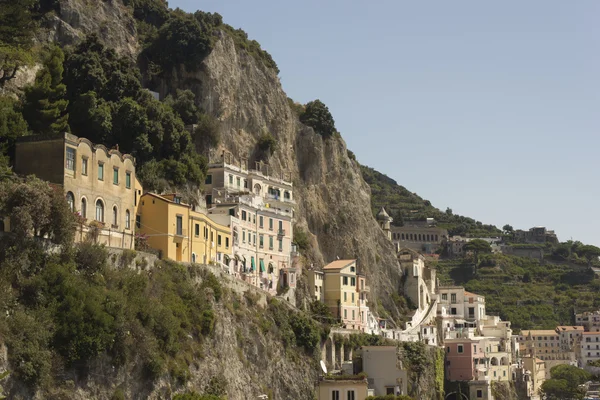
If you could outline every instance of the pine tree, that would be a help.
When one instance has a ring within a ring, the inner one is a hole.
[[[36,0],[0,0],[0,88],[8,81],[14,78],[19,68],[31,62],[31,56],[30,52],[32,45],[32,39],[36,28],[36,24],[33,18],[33,9],[36,4]]]
[[[35,84],[25,90],[25,98],[23,114],[34,134],[52,135],[69,131],[67,108],[68,104],[68,100],[66,100],[66,86],[62,83],[64,55],[62,51],[59,47],[54,46],[50,49],[50,53],[44,64],[43,69],[37,74]]]

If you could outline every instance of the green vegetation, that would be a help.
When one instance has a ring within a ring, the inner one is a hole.
[[[25,89],[25,96],[23,108],[23,115],[28,124],[30,129],[37,134],[48,135],[60,134],[69,131],[67,108],[69,103],[66,99],[66,85],[62,82],[64,67],[63,69],[64,55],[61,49],[56,46],[51,46],[49,54],[44,62],[43,68],[38,73],[34,85]]]
[[[498,314],[504,320],[510,321],[513,329],[552,329],[559,325],[571,325],[573,312],[589,311],[600,308],[600,298],[596,295],[600,287],[600,281],[588,266],[572,266],[547,262],[543,264],[536,260],[498,254],[482,255],[476,269],[472,260],[466,259],[441,260],[434,264],[441,284],[463,285],[468,291],[486,296],[486,311],[491,314]]]
[[[297,245],[298,249],[302,250],[304,251],[308,249],[310,245],[310,240],[308,235],[305,230],[300,227],[296,226],[294,226],[294,234],[293,243]]]
[[[479,258],[480,254],[487,253],[491,253],[491,248],[490,244],[486,241],[481,239],[475,239],[470,241],[464,245],[463,250],[467,252],[473,252],[477,264],[479,264]]]
[[[570,365],[557,365],[550,370],[551,378],[542,383],[541,391],[547,400],[556,400],[575,399],[580,400],[585,398],[586,389],[578,387],[591,379],[591,375],[584,370]]]
[[[395,396],[397,395],[388,395],[382,396],[384,395],[380,396],[370,396],[365,399],[368,400],[414,400],[412,397],[403,395]]]
[[[302,123],[311,127],[320,135],[327,139],[337,132],[334,120],[328,108],[324,103],[317,99],[306,104],[302,113],[299,118]]]
[[[189,392],[191,393],[179,394],[175,395],[172,400],[223,400],[223,398],[221,397],[209,394],[202,395],[198,394],[195,392]]]
[[[267,157],[275,152],[278,146],[278,142],[276,138],[269,132],[264,132],[259,138],[257,144],[258,149]]]
[[[422,199],[416,193],[412,193],[402,186],[398,185],[396,181],[370,167],[361,166],[362,178],[369,184],[372,194],[371,201],[373,216],[377,213],[381,207],[385,207],[394,220],[393,225],[402,226],[409,221],[423,221],[427,218],[434,218],[437,222],[437,226],[448,229],[449,234],[472,237],[483,237],[498,236],[503,233],[496,227],[492,225],[486,225],[467,217],[456,215],[449,208],[444,212],[432,206],[430,201]]]
[[[37,4],[37,0],[13,0],[7,1],[5,0],[0,3],[0,88],[16,76],[17,71],[22,67],[33,62],[32,48],[34,35],[37,29],[37,24],[34,18],[35,9]]]

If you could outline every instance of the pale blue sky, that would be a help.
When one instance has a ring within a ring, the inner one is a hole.
[[[343,1],[221,0],[207,1],[171,0],[168,5],[191,11],[198,9],[220,13],[226,23],[243,29],[269,51],[279,66],[284,91],[292,98],[303,103],[318,98],[327,104],[335,118],[336,126],[360,162],[378,169],[443,210],[448,206],[458,213],[501,226],[506,223],[525,229],[538,224],[556,230],[561,242],[571,238],[600,246],[600,47],[600,0],[409,1]]]

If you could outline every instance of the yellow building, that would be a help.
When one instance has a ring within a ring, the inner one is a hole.
[[[366,379],[358,376],[354,379],[346,379],[342,380],[336,379],[324,379],[319,382],[318,393],[318,400],[343,400],[347,399],[358,400],[365,400],[368,396],[368,383]]]
[[[161,257],[178,261],[200,263],[218,262],[223,264],[226,256],[230,255],[232,246],[230,228],[212,221],[206,214],[194,210],[192,206],[182,203],[180,197],[175,194],[159,195],[152,193],[146,193],[141,197],[138,209],[137,228],[140,233],[146,236],[149,246],[161,252]]]
[[[362,280],[366,278],[357,274],[356,260],[337,260],[324,267],[324,301],[330,310],[333,316],[341,320],[342,324],[348,329],[363,330],[366,325],[366,293],[369,289]]]
[[[540,399],[539,391],[546,378],[546,370],[544,361],[535,357],[527,356],[522,358],[523,368],[525,371],[525,379],[527,390],[527,395],[532,399]]]
[[[85,240],[91,236],[94,241],[111,247],[134,248],[135,225],[133,219],[136,214],[138,200],[143,190],[136,177],[135,160],[131,155],[122,153],[115,149],[109,149],[99,144],[94,144],[87,139],[67,133],[52,137],[40,136],[27,136],[19,139],[16,144],[14,171],[21,175],[35,175],[39,178],[62,186],[70,209],[81,216],[75,237],[75,242]],[[90,229],[90,225],[95,225],[94,229]]]

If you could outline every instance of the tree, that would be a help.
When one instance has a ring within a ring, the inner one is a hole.
[[[257,144],[259,150],[267,157],[275,152],[277,148],[278,143],[276,138],[269,132],[264,132],[259,138]]]
[[[486,241],[481,239],[474,239],[465,244],[463,248],[465,252],[472,251],[475,257],[476,263],[479,264],[479,255],[482,253],[491,253],[491,248],[490,244]]]
[[[0,87],[4,86],[7,82],[15,77],[18,69],[32,61],[30,52],[33,44],[33,36],[36,30],[36,24],[33,18],[33,10],[37,3],[37,0],[0,0]]]
[[[452,216],[453,214],[453,210],[450,208],[448,206],[445,212],[448,216]]]
[[[6,153],[14,144],[15,140],[19,137],[24,136],[28,134],[28,127],[27,123],[24,119],[22,114],[18,109],[19,103],[12,98],[7,96],[0,96],[0,153],[8,154]]]
[[[315,132],[326,138],[331,136],[336,133],[335,122],[328,108],[324,103],[317,99],[306,104],[304,112],[300,116],[300,122],[313,128]]]
[[[177,89],[175,97],[168,95],[164,102],[171,107],[181,118],[185,125],[197,124],[200,117],[200,112],[195,103],[195,96],[193,92],[189,90],[181,90]]]
[[[578,249],[577,253],[578,255],[582,255],[587,259],[589,267],[590,266],[591,266],[594,261],[598,261],[598,259],[600,256],[600,248],[597,247],[592,245],[583,245]]]
[[[556,400],[575,399],[580,400],[584,398],[585,394],[585,389],[578,387],[591,379],[591,374],[580,368],[565,364],[555,366],[551,370],[551,379],[545,381],[542,385],[541,390],[547,400]]]
[[[60,188],[53,188],[48,183],[33,177],[24,182],[0,182],[0,215],[10,215],[11,221],[11,231],[15,234],[18,244],[25,244],[31,236],[47,237],[56,244],[67,245],[72,242],[74,233],[73,228],[74,217],[68,206],[64,196]]]
[[[193,133],[193,138],[197,152],[205,154],[212,148],[215,148],[219,144],[220,138],[219,128],[220,129],[219,121],[208,114],[200,113],[198,122]]]
[[[64,54],[58,46],[53,46],[50,50],[50,52],[44,63],[44,67],[37,75],[34,85],[26,88],[23,114],[29,125],[35,134],[51,135],[69,131],[67,108],[69,103],[66,99],[66,86],[62,83]]]
[[[508,224],[507,224],[502,227],[503,231],[507,234],[512,234],[514,231],[512,226]]]

